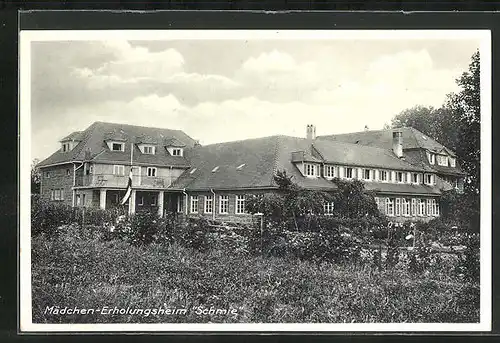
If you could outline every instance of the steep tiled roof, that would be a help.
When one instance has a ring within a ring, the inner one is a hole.
[[[387,149],[392,149],[392,133],[395,129],[388,129],[386,130],[370,130],[358,132],[332,135],[317,136],[318,139],[325,139],[376,147]],[[404,127],[396,129],[402,132],[403,144],[403,149],[408,149],[421,148],[437,152],[443,149],[445,147],[433,139],[425,135],[421,132],[411,127]]]
[[[375,183],[369,182],[365,182],[365,189],[385,193],[410,194],[417,195],[415,194],[424,195],[440,195],[441,193],[438,187],[434,187],[426,185],[420,184],[417,185],[413,184],[384,183],[377,182]]]
[[[408,162],[421,167],[425,166],[435,171],[447,174],[466,175],[461,169],[458,160],[455,168],[435,165],[430,165],[423,150],[428,150],[436,153],[445,152],[454,157],[455,153],[435,140],[425,135],[418,130],[411,127],[404,127],[396,129],[402,132],[404,155]],[[389,129],[385,130],[374,130],[351,133],[331,135],[317,136],[318,140],[323,140],[349,143],[372,147],[376,147],[386,149],[392,149],[392,133],[395,129]]]
[[[90,150],[90,159],[96,161],[121,162],[129,162],[131,143],[135,143],[138,137],[148,137],[158,142],[162,142],[166,139],[175,139],[185,144],[189,150],[194,145],[195,141],[183,132],[179,130],[175,130],[111,123],[99,122],[95,122],[81,133],[81,142],[73,149],[67,152],[57,151],[46,159],[39,163],[40,167],[46,166],[54,164],[75,161],[81,161],[85,159],[85,151]],[[153,155],[142,154],[137,147],[134,149],[133,156],[134,163],[143,164],[149,164],[161,166],[171,166],[188,167],[189,163],[185,157],[177,156],[171,156],[163,146],[157,146],[157,153]],[[125,152],[120,152],[110,151],[105,142],[106,139],[122,139],[125,143]]]
[[[325,140],[315,140],[313,144],[323,157],[326,162],[333,163],[357,166],[378,167],[392,169],[414,171],[431,171],[431,169],[424,165],[416,166],[402,159],[397,158],[391,150],[355,144]]]
[[[194,148],[191,161],[192,168],[183,173],[173,185],[176,189],[184,188],[191,190],[253,188],[277,187],[273,177],[277,170],[285,170],[299,186],[311,189],[333,190],[337,187],[330,181],[323,178],[312,178],[304,177],[294,163],[302,160],[296,156],[298,152],[304,151],[307,156],[313,156],[316,162],[328,162],[349,165],[369,166],[412,171],[429,171],[424,167],[416,167],[405,161],[397,158],[392,152],[385,149],[373,148],[351,144],[327,141],[315,141],[314,145],[317,155],[323,158],[314,157],[308,140],[300,138],[285,136],[274,136],[262,138],[215,144]],[[403,191],[404,185],[394,185],[386,184],[378,187],[389,187],[389,191],[399,188]],[[418,191],[424,194],[434,194],[426,186],[422,186]],[[246,165],[240,169],[236,168],[242,164]]]

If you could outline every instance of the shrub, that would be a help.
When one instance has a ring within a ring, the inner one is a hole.
[[[57,229],[63,225],[67,225],[74,221],[74,212],[72,207],[63,204],[51,202],[43,199],[38,195],[32,195],[31,200],[31,231],[33,236],[43,233],[50,235],[57,235],[59,231]]]

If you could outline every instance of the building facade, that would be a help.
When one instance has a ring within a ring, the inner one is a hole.
[[[84,206],[104,209],[125,206],[130,214],[143,210],[154,211],[161,215],[169,212],[229,221],[251,221],[251,216],[244,210],[248,195],[271,192],[279,188],[273,177],[278,170],[286,171],[300,187],[335,193],[336,187],[331,180],[336,177],[348,180],[360,179],[368,190],[373,191],[380,211],[397,221],[410,220],[429,220],[439,216],[439,198],[443,191],[463,187],[464,176],[453,152],[427,137],[428,145],[421,145],[406,142],[410,134],[424,136],[411,128],[385,130],[380,134],[367,138],[371,131],[361,132],[353,143],[351,136],[344,135],[316,137],[314,125],[307,125],[306,137],[274,136],[201,146],[182,131],[97,122],[84,131],[72,133],[61,140],[61,149],[39,164],[41,172],[41,196],[45,199],[73,206]],[[130,175],[132,180],[131,196],[123,206],[120,202],[126,191]],[[335,203],[324,203],[325,214],[331,214]]]

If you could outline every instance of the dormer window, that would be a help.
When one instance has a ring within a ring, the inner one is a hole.
[[[62,152],[66,152],[71,150],[70,147],[70,143],[68,142],[64,142],[66,143],[62,143]]]
[[[150,154],[154,155],[155,153],[155,146],[151,145],[140,145],[139,147],[142,153],[146,154]]]
[[[419,180],[420,178],[418,173],[412,173],[412,183],[417,184],[419,183]]]
[[[114,151],[122,151],[122,153],[125,149],[125,144],[120,142],[112,142],[111,145],[111,150]]]
[[[172,149],[172,155],[175,156],[182,156],[182,149],[178,148],[174,148],[176,149]]]
[[[424,183],[427,185],[433,185],[434,183],[434,176],[431,174],[425,174],[424,177]]]
[[[437,161],[438,165],[443,166],[448,166],[448,157],[443,155],[438,155],[437,157]]]
[[[404,173],[402,172],[396,172],[396,181],[399,183],[403,183],[404,181],[403,177]]]

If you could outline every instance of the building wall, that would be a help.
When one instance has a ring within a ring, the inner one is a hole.
[[[208,219],[213,219],[227,222],[252,223],[255,221],[255,216],[247,213],[241,214],[236,214],[236,195],[245,195],[262,194],[263,191],[254,190],[252,191],[215,191],[215,198],[213,204],[213,209],[214,213],[205,213],[205,196],[213,196],[212,192],[188,192],[188,200],[186,204],[184,199],[184,207],[187,204],[187,216],[202,216]],[[228,213],[220,213],[220,195],[228,195]],[[196,195],[198,196],[198,213],[191,213],[191,197]],[[183,208],[183,213],[186,213],[185,208]]]
[[[73,172],[73,164],[68,164],[57,166],[43,168],[41,169],[42,173],[40,189],[41,198],[47,200],[66,204],[71,206],[72,202]],[[63,194],[63,200],[51,200],[51,192],[54,190],[62,190]],[[50,177],[47,177],[47,173],[49,173]]]

